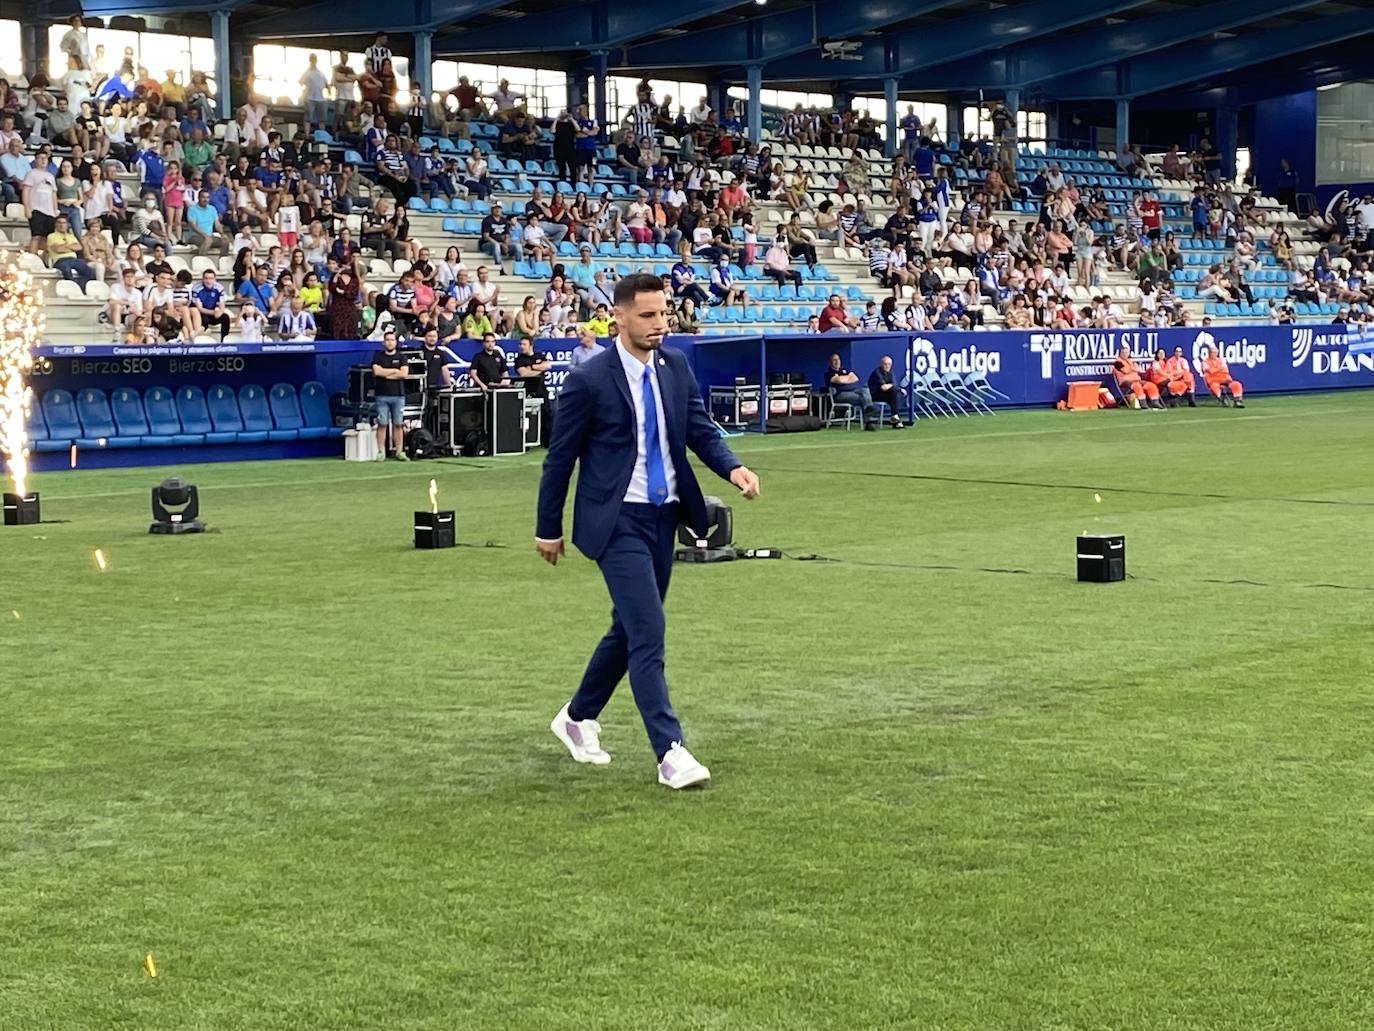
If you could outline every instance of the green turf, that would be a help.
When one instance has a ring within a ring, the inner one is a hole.
[[[547,569],[530,546],[538,458],[362,467],[326,460],[192,468],[214,535],[174,540],[147,537],[147,491],[159,470],[81,471],[37,477],[49,525],[0,529],[0,1029],[495,1029],[499,1028],[1352,1029],[1374,1026],[1372,909],[1374,590],[1371,394],[1257,400],[1245,411],[1014,413],[875,434],[842,431],[737,442],[764,482],[762,501],[736,505],[739,542],[836,558],[678,568],[669,604],[669,678],[690,744],[715,774],[709,791],[676,796],[659,787],[628,689],[602,715],[611,767],[576,767],[546,730],[606,620],[604,588],[586,560]],[[1125,531],[1134,580],[1082,586],[1071,579],[1075,533]],[[412,550],[409,524],[434,474],[469,546],[437,554]],[[154,982],[140,968],[149,950],[161,967]]]

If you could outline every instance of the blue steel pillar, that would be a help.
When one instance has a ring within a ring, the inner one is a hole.
[[[962,136],[962,119],[963,105],[953,102],[946,102],[946,119],[945,146],[951,149],[957,149]]]
[[[1118,98],[1116,102],[1116,147],[1118,154],[1125,152],[1129,148],[1130,130],[1130,100],[1126,98]]]
[[[756,143],[761,142],[762,122],[762,105],[761,96],[763,67],[758,64],[752,64],[747,67],[748,109],[748,131],[749,139]]]
[[[898,138],[898,127],[899,81],[897,77],[889,77],[884,80],[884,96],[887,110],[886,117],[886,145],[885,152],[888,157],[892,157],[900,150],[900,142]]]
[[[566,88],[568,108],[569,112],[575,112],[578,106],[586,102],[585,89],[586,75],[569,70],[566,74]]]
[[[1229,182],[1233,180],[1236,174],[1236,154],[1238,139],[1238,110],[1230,105],[1217,108],[1216,131],[1217,138],[1214,143],[1220,153],[1221,161],[1221,171],[1224,179]]]
[[[1004,104],[1011,116],[1009,132],[1011,136],[1000,141],[1004,145],[1010,145],[1014,152],[1017,144],[1019,132],[1019,114],[1020,108],[1019,104],[1020,98],[1019,89],[1007,89],[1004,95]]]
[[[432,31],[415,31],[414,36],[414,44],[412,66],[410,70],[411,81],[419,86],[420,110],[412,113],[420,116],[422,126],[430,121],[428,116],[433,88]]]
[[[210,12],[213,44],[214,48],[214,74],[216,85],[216,110],[218,118],[225,119],[231,117],[230,82],[231,74],[229,28],[229,10],[217,9]]]
[[[607,140],[611,139],[611,128],[607,123],[608,102],[607,87],[608,52],[603,50],[592,51],[592,72],[594,83],[595,118]]]

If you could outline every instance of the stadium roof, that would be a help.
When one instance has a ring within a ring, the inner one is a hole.
[[[236,0],[215,4],[200,0],[145,0],[135,10],[124,0],[85,0],[88,15],[178,14],[230,7],[234,33],[259,41],[295,39],[337,48],[340,36],[430,31],[434,56],[584,70],[594,52],[605,52],[610,72],[744,81],[749,65],[760,65],[765,83],[816,87],[842,80],[851,92],[881,90],[884,79],[896,78],[905,95],[1021,91],[1023,105],[1031,100],[1127,97],[1191,102],[1221,90],[1242,91],[1247,102],[1341,80],[1374,76],[1374,0],[864,0],[837,3],[808,0],[696,0],[678,4],[641,0],[409,0],[380,6],[371,0]]]

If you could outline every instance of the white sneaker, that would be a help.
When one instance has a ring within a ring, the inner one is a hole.
[[[611,756],[600,747],[599,740],[600,724],[594,720],[574,721],[568,714],[568,706],[566,703],[552,721],[550,728],[554,734],[568,749],[572,756],[577,762],[604,765],[611,762]]]
[[[674,789],[682,789],[705,784],[710,778],[710,771],[697,761],[680,742],[675,742],[658,765],[658,782]]]

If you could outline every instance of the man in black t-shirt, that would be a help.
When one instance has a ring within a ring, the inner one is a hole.
[[[547,399],[548,393],[544,375],[551,367],[551,363],[547,355],[534,350],[534,340],[529,337],[522,337],[519,342],[519,351],[514,362],[516,373],[528,396]]]
[[[426,375],[427,389],[432,392],[452,385],[452,375],[449,368],[449,356],[438,350],[438,329],[431,326],[424,331],[422,353],[426,363]]]
[[[483,338],[483,350],[473,357],[468,374],[474,386],[485,392],[494,387],[503,385],[506,378],[506,360],[504,355],[496,346],[496,336],[492,333],[486,333]]]
[[[409,460],[404,450],[404,422],[405,382],[409,364],[397,347],[397,338],[394,331],[388,329],[383,336],[383,349],[374,353],[372,360],[372,368],[375,384],[375,399],[377,411],[377,461],[386,459],[386,441],[387,427],[391,429],[395,457],[403,462]]]

